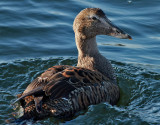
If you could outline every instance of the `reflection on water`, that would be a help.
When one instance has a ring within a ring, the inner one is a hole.
[[[159,36],[160,29],[159,25],[160,9],[159,4],[160,0],[152,0],[154,1],[144,0],[139,1],[133,0],[124,0],[120,1],[116,0],[113,1],[105,0],[100,1],[96,0],[76,0],[60,1],[56,0],[52,1],[48,0],[44,1],[32,0],[26,0],[22,1],[14,0],[0,0],[0,73],[0,105],[0,124],[5,124],[5,120],[9,118],[11,113],[13,112],[13,108],[9,106],[12,101],[15,100],[17,94],[22,92],[31,81],[48,68],[54,65],[64,64],[65,65],[76,65],[77,59],[77,51],[74,38],[74,33],[72,29],[72,24],[75,17],[79,12],[81,10],[87,7],[97,7],[102,8],[112,22],[128,33],[133,37],[133,40],[125,40],[104,36],[98,36],[97,38],[99,50],[103,55],[111,60],[116,72],[121,92],[121,98],[117,106],[110,106],[109,104],[105,103],[89,107],[87,112],[70,121],[61,121],[50,118],[40,121],[34,124],[50,124],[54,123],[77,124],[143,124],[160,124],[160,98],[159,100],[160,86],[159,82],[160,80],[160,48],[159,50],[160,42],[160,34]],[[29,121],[28,124],[32,124]]]

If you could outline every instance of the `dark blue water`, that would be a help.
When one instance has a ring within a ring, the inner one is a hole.
[[[119,82],[118,84],[121,90],[121,98],[117,106],[112,106],[106,103],[92,106],[89,107],[87,112],[69,121],[61,121],[50,118],[34,123],[35,124],[65,124],[69,125],[76,124],[126,124],[139,125],[156,124],[160,124],[160,41],[160,0],[111,0],[87,0],[20,0],[1,0],[0,3],[0,124],[6,124],[5,120],[11,117],[11,113],[14,111],[10,104],[15,99],[17,94],[22,92],[30,82],[46,69],[54,65],[63,64],[72,65],[76,65],[77,61],[77,51],[74,40],[74,33],[72,29],[72,24],[75,17],[81,10],[87,7],[97,7],[103,9],[111,21],[132,36],[134,40],[127,40],[119,39],[107,36],[98,36],[97,39],[99,50],[106,58],[110,59],[115,70]],[[32,124],[29,120],[27,124]]]

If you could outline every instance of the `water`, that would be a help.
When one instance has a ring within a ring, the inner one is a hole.
[[[111,106],[107,103],[103,103],[98,105],[90,106],[87,112],[69,121],[61,121],[50,118],[36,122],[37,125],[44,124],[65,124],[69,125],[76,124],[134,124],[142,124],[146,125],[151,124],[160,124],[160,100],[159,96],[160,90],[160,33],[160,21],[160,0],[140,0],[142,1],[134,0],[100,0],[102,1],[96,0],[51,0],[25,0],[21,1],[15,0],[1,0],[0,3],[0,85],[0,124],[5,124],[6,119],[10,118],[12,112],[14,111],[10,104],[15,99],[17,94],[22,92],[31,81],[48,68],[54,65],[62,64],[66,65],[76,65],[77,61],[77,51],[74,40],[74,33],[72,29],[72,24],[75,17],[79,12],[81,10],[87,7],[98,7],[104,10],[110,20],[133,37],[133,41],[119,39],[106,36],[98,36],[97,38],[99,50],[106,58],[110,59],[118,77],[118,84],[121,90],[121,97],[117,106]],[[26,124],[32,124],[30,120]]]

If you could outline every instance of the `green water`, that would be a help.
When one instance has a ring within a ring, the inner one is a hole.
[[[35,124],[39,125],[44,124],[65,124],[69,125],[78,124],[115,124],[138,125],[159,124],[160,122],[160,71],[160,24],[159,20],[160,14],[160,0],[152,0],[154,1],[144,0],[139,1],[135,0],[130,1],[124,0],[100,0],[102,1],[94,0],[44,0],[24,0],[20,1],[16,0],[1,0],[0,3],[0,124],[6,124],[5,120],[11,117],[11,113],[14,111],[10,103],[16,99],[16,95],[22,92],[31,81],[48,68],[52,66],[61,64],[66,65],[76,65],[77,61],[77,51],[74,39],[74,33],[72,29],[72,24],[75,17],[79,12],[81,10],[87,7],[98,7],[104,10],[110,20],[115,24],[120,27],[132,36],[134,40],[126,40],[114,38],[106,36],[98,36],[97,39],[99,50],[106,58],[110,59],[118,78],[118,84],[121,90],[121,97],[118,105],[112,106],[106,103],[102,103],[98,105],[90,106],[87,112],[69,121],[62,121],[50,118],[32,123],[32,121],[27,121],[27,124]]]

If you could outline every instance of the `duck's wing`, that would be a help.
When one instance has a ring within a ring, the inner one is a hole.
[[[53,76],[52,80],[44,87],[45,94],[48,96],[49,96],[54,99],[55,98],[63,97],[67,97],[69,93],[70,93],[75,90],[77,90],[84,87],[99,86],[101,86],[103,83],[103,81],[109,81],[109,79],[105,78],[102,74],[96,71],[92,71],[87,69],[76,67],[69,67],[71,68],[67,68],[61,72],[60,72]]]
[[[85,108],[89,105],[93,104],[97,104],[103,101],[107,101],[111,104],[113,105],[116,104],[119,98],[119,90],[118,86],[112,83],[111,80],[106,77],[99,72],[98,71],[94,71],[83,68],[77,67],[69,67],[71,68],[67,68],[61,72],[56,74],[53,78],[53,79],[57,78],[57,79],[56,83],[55,80],[51,81],[44,87],[45,95],[50,97],[50,99],[64,98],[69,99],[76,105],[75,103],[78,103],[76,104],[81,105],[80,108]],[[60,78],[56,77],[56,75],[61,77]]]

